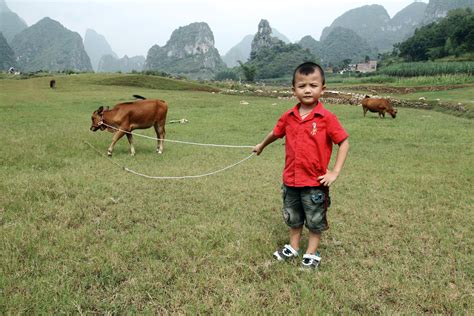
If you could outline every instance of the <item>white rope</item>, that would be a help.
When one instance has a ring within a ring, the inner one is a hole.
[[[238,148],[252,148],[255,146],[247,146],[231,145],[213,144],[201,143],[182,141],[177,140],[163,139],[149,136],[123,130],[107,124],[102,121],[98,124],[111,128],[124,133],[133,135],[145,138],[156,140],[161,140],[165,141],[170,142],[185,144],[201,146],[214,147]]]
[[[114,161],[108,156],[109,161],[120,167],[127,172],[146,178],[151,179],[174,179],[172,180],[184,179],[199,178],[214,175],[234,167],[246,161],[254,156],[255,154],[253,151],[250,155],[239,161],[230,165],[215,171],[207,173],[197,175],[177,176],[152,176],[135,171],[129,168],[123,166]],[[240,148],[252,148],[255,146],[242,146],[232,145],[210,144],[190,142],[165,139],[162,139],[166,141],[184,144],[213,147]],[[134,135],[150,139],[157,140],[161,140],[161,139],[131,132],[126,131],[109,125],[103,122],[99,123],[105,126],[125,133]],[[87,142],[84,142],[95,150],[104,157],[105,157],[100,151],[91,144]]]
[[[221,172],[236,166],[244,162],[249,159],[256,154],[252,152],[249,156],[235,163],[215,171],[203,174],[198,175],[180,176],[152,176],[140,173],[125,167],[123,169],[128,172],[136,175],[144,177],[150,179],[184,179],[199,178],[213,175]]]

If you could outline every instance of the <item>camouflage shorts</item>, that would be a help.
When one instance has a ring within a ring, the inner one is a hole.
[[[286,224],[290,227],[294,228],[303,226],[303,223],[311,232],[319,233],[328,229],[329,227],[326,215],[327,209],[330,205],[329,191],[327,187],[290,187],[283,184],[282,186],[283,208],[283,216]]]

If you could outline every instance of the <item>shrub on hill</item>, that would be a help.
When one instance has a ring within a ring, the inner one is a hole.
[[[237,74],[235,71],[231,70],[226,70],[218,72],[213,79],[219,81],[228,80],[237,80],[239,79]]]
[[[466,9],[458,9],[450,11],[446,17],[438,21],[417,29],[411,38],[395,46],[399,51],[399,56],[408,61],[421,61],[432,60],[449,56],[458,56],[474,51],[474,14],[472,10],[468,8]]]
[[[320,62],[308,49],[303,49],[299,44],[286,44],[282,42],[279,42],[270,47],[260,49],[254,54],[252,54],[250,59],[247,63],[243,64],[248,67],[254,67],[256,70],[255,79],[274,78],[279,78],[291,74],[295,67],[304,62],[309,61]]]

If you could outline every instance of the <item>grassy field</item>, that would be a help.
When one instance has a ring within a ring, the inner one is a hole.
[[[114,313],[313,314],[470,314],[473,309],[474,146],[474,127],[471,120],[431,111],[402,108],[396,119],[379,120],[375,114],[363,118],[361,109],[355,106],[327,105],[339,118],[350,134],[351,150],[343,173],[331,190],[333,204],[329,212],[331,229],[324,235],[321,248],[323,262],[319,271],[307,273],[298,270],[298,263],[279,264],[271,260],[271,252],[287,243],[287,230],[281,215],[280,186],[284,155],[283,141],[277,141],[266,149],[262,155],[215,176],[191,180],[148,180],[125,172],[89,147],[86,141],[105,153],[112,134],[89,131],[91,113],[100,106],[131,99],[132,94],[165,99],[170,105],[168,120],[188,118],[189,124],[169,124],[166,131],[169,139],[221,144],[254,145],[272,128],[280,114],[293,105],[291,101],[244,96],[249,105],[239,104],[243,97],[184,90],[161,90],[146,88],[134,82],[132,87],[103,84],[101,76],[79,75],[57,78],[57,90],[48,89],[49,77],[24,80],[0,80],[0,123],[3,129],[0,144],[0,314]],[[155,144],[151,139],[135,138],[136,157],[129,157],[126,139],[118,142],[112,159],[115,163],[152,175],[176,176],[206,173],[236,162],[249,154],[249,149],[212,148],[166,143],[163,155],[154,154]],[[153,136],[151,129],[140,133]]]

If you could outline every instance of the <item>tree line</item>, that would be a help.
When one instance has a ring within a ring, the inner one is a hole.
[[[394,46],[395,52],[406,61],[423,61],[439,59],[449,56],[453,56],[458,57],[466,54],[470,54],[474,53],[474,12],[469,8],[465,9],[456,9],[448,12],[446,17],[436,22],[431,23],[416,30],[413,36],[405,41]]]

